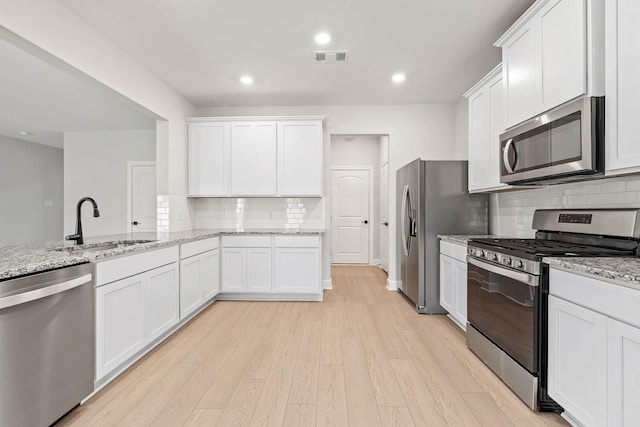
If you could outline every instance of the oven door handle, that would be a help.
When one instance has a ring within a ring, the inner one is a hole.
[[[468,263],[476,266],[490,272],[510,278],[517,281],[528,285],[534,287],[538,287],[538,276],[531,275],[529,274],[511,270],[483,262],[470,257],[467,258]]]

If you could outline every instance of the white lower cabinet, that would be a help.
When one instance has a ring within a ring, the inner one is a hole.
[[[192,242],[181,245],[180,275],[180,318],[184,319],[218,294],[220,290],[219,263],[219,238],[214,238]]]
[[[455,244],[448,242],[440,241],[440,271],[439,275],[440,283],[440,305],[449,312],[449,316],[461,329],[466,330],[467,316],[467,275],[466,246]]]
[[[223,236],[222,241],[221,292],[234,293],[270,293],[272,286],[272,236]]]
[[[274,241],[275,251],[275,281],[274,292],[280,294],[284,293],[299,294],[322,294],[320,264],[321,257],[319,236],[276,236]]]
[[[177,246],[97,263],[96,271],[96,381],[99,381],[136,355],[146,346],[161,336],[179,322],[179,295],[178,252]]]
[[[175,302],[179,295],[179,284],[178,263],[173,263],[150,271],[146,275],[147,294],[146,299],[148,306],[149,334],[148,341],[153,341],[179,322],[179,317],[178,306]]]
[[[622,286],[552,268],[550,272],[548,371],[548,394],[565,409],[565,414],[577,423],[586,426],[640,426],[640,314],[637,309],[640,304],[640,291]]]
[[[97,288],[96,293],[97,302],[96,309],[96,380],[99,380],[112,371],[143,348],[146,342],[146,337],[144,331],[144,276],[137,275]]]
[[[600,426],[606,425],[607,411],[607,318],[595,312],[555,297],[549,295],[548,378],[548,393],[558,403],[574,418],[585,425]]]
[[[640,329],[612,319],[608,319],[608,426],[640,426]]]

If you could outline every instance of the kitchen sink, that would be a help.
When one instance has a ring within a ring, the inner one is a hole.
[[[94,252],[126,247],[146,243],[156,242],[158,240],[130,239],[126,239],[124,240],[111,241],[96,243],[92,243],[80,245],[55,248],[52,248],[52,250],[63,252],[85,252],[89,251]]]

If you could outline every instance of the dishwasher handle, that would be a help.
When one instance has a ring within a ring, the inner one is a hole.
[[[52,285],[33,290],[28,291],[21,293],[0,298],[0,309],[4,309],[40,299],[67,291],[85,284],[91,282],[92,278],[92,274],[86,274],[76,278]]]

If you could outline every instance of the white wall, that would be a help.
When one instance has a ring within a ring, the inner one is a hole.
[[[222,107],[202,108],[197,111],[197,116],[277,116],[322,115],[326,116],[324,135],[324,166],[325,174],[324,187],[326,200],[325,207],[325,217],[329,219],[330,205],[330,177],[329,171],[330,148],[330,135],[335,134],[366,134],[389,135],[390,213],[389,241],[391,255],[389,269],[389,277],[391,281],[397,280],[395,256],[396,238],[395,221],[395,202],[396,194],[395,181],[397,168],[419,157],[432,160],[443,160],[452,159],[455,154],[454,133],[455,105],[443,104],[424,105],[366,106],[238,107]],[[323,246],[323,279],[327,281],[330,277],[329,251],[331,235],[327,234]]]
[[[75,233],[76,204],[81,198],[87,196],[94,198],[99,208],[101,216],[97,218],[92,217],[91,203],[84,203],[82,217],[84,236],[90,236],[123,233],[127,232],[127,162],[135,160],[142,161],[154,161],[156,145],[155,131],[116,131],[112,132],[68,132],[64,134],[64,235]]]
[[[186,196],[186,150],[184,117],[192,115],[194,108],[188,101],[163,82],[149,70],[142,66],[58,1],[46,0],[0,0],[0,36],[42,57],[42,51],[62,60],[57,66],[67,66],[70,72],[74,72],[107,91],[115,91],[130,100],[143,111],[154,114],[167,121],[158,132],[156,156],[157,160],[157,188],[159,194]],[[191,224],[182,224],[185,228]]]
[[[549,208],[559,209],[578,208],[640,208],[640,176],[631,176],[587,181],[579,183],[557,185],[536,189],[494,194],[490,196],[491,233],[507,236],[529,238],[534,237],[535,231],[531,228],[532,224],[533,214],[536,209]]]
[[[63,153],[61,149],[51,147],[6,137],[0,135],[0,245],[9,245],[61,239],[63,235]]]
[[[372,241],[370,245],[372,252],[369,257],[372,262],[379,259],[379,239],[380,207],[379,203],[380,185],[380,136],[364,136],[333,136],[330,141],[331,145],[330,156],[330,166],[369,166],[372,170],[373,197],[369,204],[373,207],[373,212],[370,213],[369,224],[370,238]],[[327,192],[331,191],[331,187],[328,187]]]

